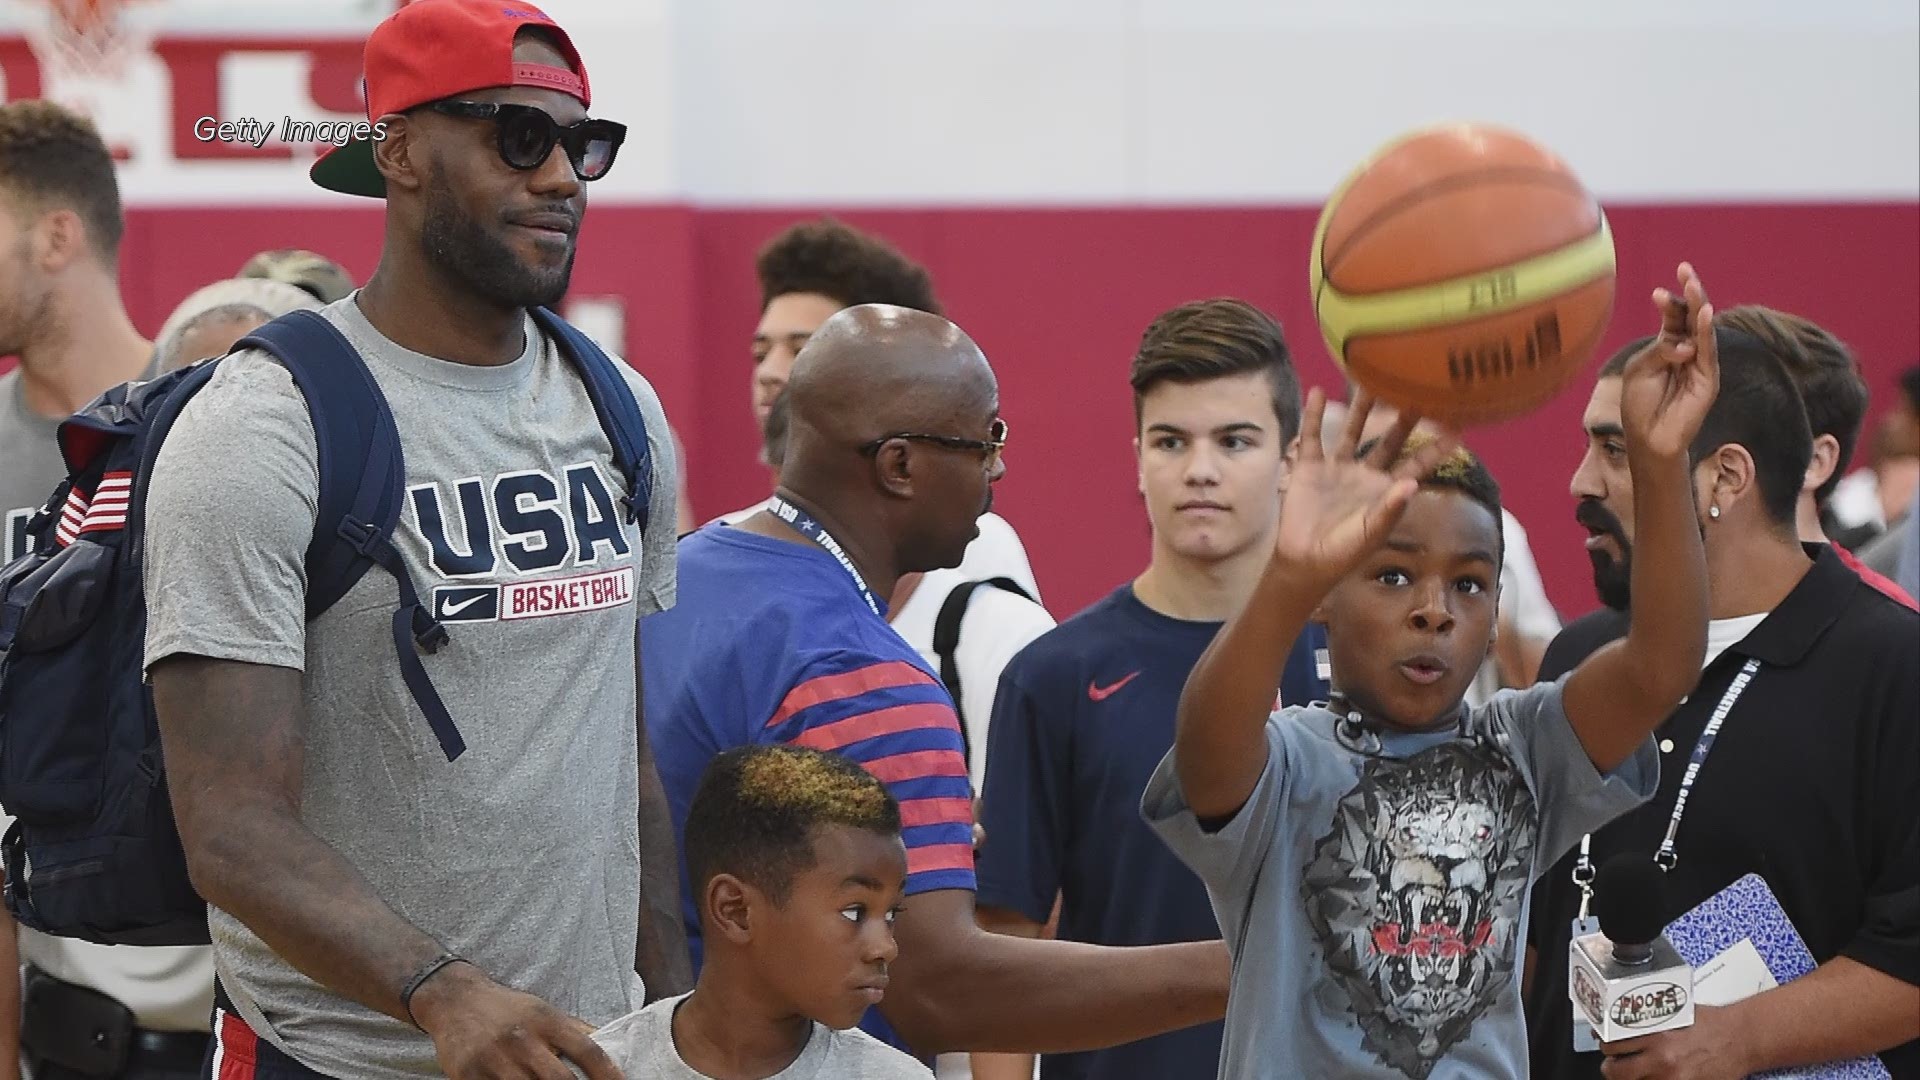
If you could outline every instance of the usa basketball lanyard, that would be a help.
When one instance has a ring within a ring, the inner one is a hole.
[[[835,558],[852,579],[865,603],[876,616],[881,616],[879,604],[858,569],[839,543],[818,521],[805,511],[776,494],[770,498],[768,506],[779,518]]]
[[[1697,776],[1731,710],[1760,667],[1758,659],[1748,658],[1721,698],[1693,749],[1687,768],[1681,780],[1675,803],[1665,835],[1654,857],[1655,863],[1664,871],[1671,871],[1677,864],[1677,835]],[[1591,834],[1582,836],[1579,859],[1573,871],[1573,880],[1581,893],[1579,919],[1587,918],[1595,871],[1590,855]]]

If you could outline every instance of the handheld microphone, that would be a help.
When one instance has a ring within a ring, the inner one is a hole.
[[[1602,866],[1594,881],[1593,907],[1602,930],[1573,939],[1570,948],[1570,997],[1577,1010],[1604,1043],[1690,1026],[1694,1018],[1692,970],[1661,933],[1668,919],[1664,874],[1646,855],[1622,853]]]

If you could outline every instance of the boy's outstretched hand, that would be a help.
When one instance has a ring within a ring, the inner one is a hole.
[[[1375,401],[1364,390],[1357,395],[1331,458],[1324,453],[1322,439],[1325,394],[1317,387],[1309,393],[1302,422],[1299,451],[1282,504],[1273,556],[1294,578],[1329,588],[1384,542],[1425,475],[1455,447],[1450,435],[1436,439],[1394,466],[1421,417],[1403,411],[1391,429],[1377,440],[1363,460],[1357,456],[1362,433]]]
[[[1624,369],[1621,392],[1622,425],[1630,451],[1636,447],[1664,459],[1686,454],[1718,392],[1719,370],[1713,324],[1713,309],[1692,266],[1683,262],[1677,269],[1680,296],[1662,288],[1654,290],[1653,301],[1663,323],[1655,340],[1630,360]]]
[[[1632,560],[1630,622],[1625,638],[1594,652],[1566,678],[1563,702],[1568,721],[1596,769],[1609,774],[1644,747],[1651,753],[1648,736],[1695,687],[1704,661],[1710,608],[1703,534],[1688,453],[1719,393],[1719,370],[1711,307],[1693,266],[1682,262],[1677,271],[1680,294],[1656,288],[1652,298],[1663,325],[1652,343],[1629,360],[1621,374],[1620,407],[1632,484],[1635,556]]]

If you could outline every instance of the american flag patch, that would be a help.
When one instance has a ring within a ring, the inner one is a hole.
[[[70,490],[56,527],[56,541],[61,547],[70,544],[82,533],[120,529],[126,525],[133,473],[125,471],[104,473],[100,483],[90,499],[77,488]]]

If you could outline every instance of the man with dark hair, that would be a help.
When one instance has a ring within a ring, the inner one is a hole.
[[[231,353],[181,412],[150,473],[148,550],[146,663],[162,734],[175,816],[195,886],[206,900],[219,973],[215,1057],[219,1077],[500,1080],[567,1075],[569,1064],[597,1080],[619,1075],[588,1031],[692,984],[678,914],[672,836],[639,711],[637,619],[674,603],[675,456],[657,396],[637,371],[613,360],[645,423],[650,465],[646,514],[620,512],[631,489],[580,365],[531,312],[565,295],[586,202],[586,184],[609,170],[625,129],[590,115],[587,73],[566,32],[526,2],[415,0],[375,27],[367,42],[365,84],[373,136],[348,142],[313,164],[312,179],[329,190],[384,200],[386,241],[367,285],[319,313],[358,353],[391,412],[408,485],[383,570],[361,576],[341,600],[309,620],[305,556],[318,524],[318,433],[288,369],[261,351]],[[424,716],[393,634],[400,582],[414,582],[413,625],[445,630],[424,670],[466,744],[451,750]]]
[[[50,101],[24,100],[0,105],[0,356],[17,355],[18,367],[0,377],[0,563],[10,562],[28,550],[27,526],[68,472],[55,437],[60,422],[114,385],[153,374],[156,350],[127,317],[118,282],[118,254],[124,226],[112,155],[91,122]],[[142,1079],[191,1076],[204,1053],[212,988],[212,958],[204,947],[136,949],[106,946],[20,929],[0,907],[0,1077],[18,1065],[20,1049],[39,1080],[68,1076],[56,1062],[92,1052],[87,1034],[53,1022],[61,993],[97,993],[132,1011],[136,1034],[124,1076]],[[22,989],[32,1018],[23,1032]]]
[[[996,380],[984,355],[960,329],[939,316],[895,306],[862,305],[836,313],[812,335],[788,387],[789,425],[782,478],[771,508],[736,525],[703,527],[680,544],[680,603],[643,624],[647,714],[676,823],[683,829],[697,780],[717,753],[743,745],[785,743],[839,753],[868,767],[900,801],[905,822],[907,904],[894,926],[901,950],[885,1000],[863,1027],[923,1056],[951,1050],[1086,1050],[1218,1018],[1224,1009],[1225,955],[1216,943],[1110,950],[984,934],[975,923],[971,793],[953,704],[931,666],[887,623],[888,600],[902,574],[958,565],[1004,469],[1006,435]],[[689,939],[700,945],[698,913],[691,894],[685,900]]]
[[[1897,1077],[1920,1071],[1920,919],[1912,900],[1920,885],[1920,805],[1911,766],[1920,756],[1919,615],[1866,585],[1827,545],[1801,542],[1796,513],[1814,450],[1800,394],[1769,340],[1716,322],[1721,391],[1691,448],[1699,523],[1705,542],[1710,619],[1704,665],[1695,691],[1655,730],[1662,762],[1660,787],[1653,800],[1604,827],[1540,878],[1533,892],[1527,1007],[1533,1074],[1564,1078],[1605,1077],[1733,1077],[1878,1053]],[[1665,868],[1670,917],[1690,910],[1749,873],[1761,875],[1820,968],[1723,1008],[1700,1006],[1692,1028],[1598,1049],[1574,1015],[1567,991],[1568,942],[1594,867],[1623,852],[1654,858]],[[1585,413],[1587,452],[1571,481],[1604,609],[1571,623],[1547,651],[1540,678],[1553,681],[1624,631],[1634,522],[1620,426],[1621,371],[1643,342],[1635,342],[1603,366]]]
[[[836,311],[859,304],[881,303],[942,315],[929,274],[883,239],[828,217],[792,226],[768,242],[757,255],[756,270],[762,294],[761,317],[751,341],[754,364],[752,404],[757,423],[764,423],[774,400],[790,376],[795,358],[815,330]]]
[[[1797,530],[1804,542],[1831,544],[1838,558],[1870,585],[1909,607],[1917,607],[1914,597],[1887,576],[1867,566],[1844,545],[1829,536],[1825,526],[1829,518],[1829,499],[1850,465],[1868,406],[1868,389],[1850,350],[1832,334],[1805,318],[1757,305],[1742,305],[1715,314],[1717,324],[1752,335],[1779,359],[1798,388],[1813,438],[1811,460],[1797,506]]]
[[[1191,668],[1233,611],[1247,600],[1272,548],[1291,442],[1301,425],[1301,390],[1281,328],[1269,315],[1238,299],[1212,299],[1178,306],[1152,321],[1132,361],[1138,480],[1152,535],[1150,563],[1137,577],[1023,649],[1005,669],[994,705],[982,808],[985,839],[979,866],[981,924],[1000,933],[1039,937],[1059,901],[1059,939],[1109,946],[1218,939],[1221,934],[1203,884],[1150,830],[1137,811],[1149,777],[1172,745],[1175,709]],[[1211,1024],[1098,1051],[1044,1057],[1042,1077],[1132,1080],[1188,1074],[1195,1062],[1219,1059],[1222,1026]],[[1277,696],[1290,706],[1328,697],[1324,632],[1316,625],[1296,642]],[[1028,1065],[976,1058],[976,1080],[1023,1075]]]
[[[761,316],[751,341],[754,368],[750,399],[758,427],[763,426],[806,341],[832,314],[847,307],[864,304],[887,304],[938,315],[943,313],[928,272],[883,239],[829,217],[793,225],[772,239],[761,251],[755,264],[762,295]],[[1019,584],[1028,597],[1038,601],[1041,595],[1024,547],[1010,522],[988,511],[979,520],[980,533],[959,568],[963,581],[1005,577]],[[734,525],[767,507],[765,499],[716,519]],[[773,469],[775,484],[779,482],[778,463],[763,454],[762,461]]]
[[[1737,348],[1730,376],[1724,376],[1718,405],[1708,416],[1694,445],[1695,465],[1726,444],[1739,446],[1754,498],[1751,507],[1768,533],[1797,528],[1797,512],[1802,480],[1812,455],[1812,439],[1798,390],[1778,359],[1755,337],[1729,329]],[[1608,479],[1624,480],[1624,473],[1602,467],[1620,461],[1623,450],[1616,413],[1619,380],[1628,362],[1652,340],[1644,337],[1625,345],[1603,363],[1585,422],[1589,443],[1587,455],[1572,481],[1577,520],[1591,535],[1585,547],[1593,564],[1596,590],[1605,607],[1618,614],[1628,607],[1631,555],[1631,499],[1607,488]],[[1569,625],[1554,645],[1562,649],[1585,640],[1595,614]],[[1571,670],[1565,662],[1550,665],[1555,673]],[[1547,660],[1540,678],[1550,679]]]

